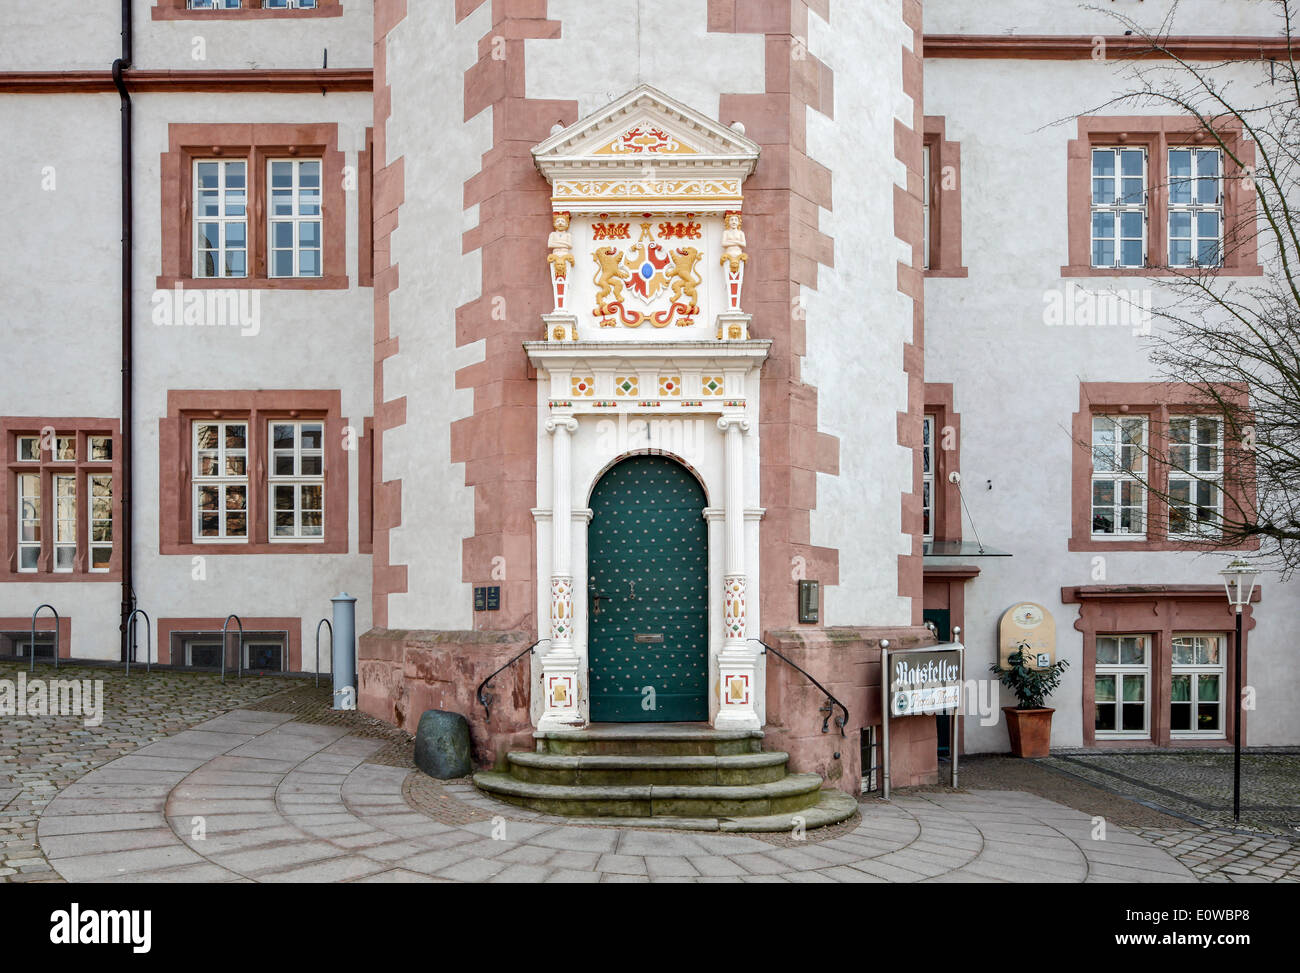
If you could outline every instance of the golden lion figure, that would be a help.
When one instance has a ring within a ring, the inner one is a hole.
[[[603,311],[612,293],[614,302],[621,302],[623,298],[624,283],[632,274],[622,266],[623,254],[619,248],[610,247],[595,250],[591,256],[599,267],[592,281],[597,287],[596,301],[597,307]]]
[[[670,304],[682,303],[694,309],[698,302],[697,287],[703,280],[695,270],[696,265],[703,255],[694,247],[685,247],[672,249],[669,253],[672,266],[664,271],[664,276],[671,281]]]

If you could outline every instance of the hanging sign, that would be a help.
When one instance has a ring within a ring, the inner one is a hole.
[[[1021,642],[1027,643],[1030,649],[1029,663],[1034,668],[1046,668],[1053,665],[1056,645],[1056,627],[1052,615],[1043,606],[1030,602],[1022,602],[1010,607],[1001,618],[999,629],[999,653],[1000,663],[1003,668],[1009,668],[1009,658]]]

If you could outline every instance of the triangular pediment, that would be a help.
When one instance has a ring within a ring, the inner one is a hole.
[[[645,84],[561,130],[532,149],[538,168],[551,184],[551,198],[556,208],[574,212],[639,211],[680,208],[690,212],[719,212],[740,207],[741,185],[758,164],[758,143],[745,137],[744,126],[727,126]]]
[[[532,150],[537,166],[553,187],[565,181],[564,201],[570,204],[575,179],[608,181],[642,176],[649,166],[665,175],[688,170],[693,179],[719,177],[736,187],[754,170],[760,147],[744,135],[742,127],[725,125],[647,85],[642,85],[600,110],[555,133]]]

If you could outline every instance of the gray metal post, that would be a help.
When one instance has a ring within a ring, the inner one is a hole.
[[[55,633],[53,657],[54,665],[56,672],[58,668],[61,631],[60,617],[57,611],[51,604],[40,604],[31,615],[31,632],[29,645],[30,657],[30,671],[35,672],[36,650],[36,619],[41,610],[48,608],[53,615],[55,623]]]
[[[355,608],[356,598],[343,592],[331,599],[333,607],[333,622],[331,627],[333,695],[333,710],[355,710],[357,701],[356,657],[355,640]]]

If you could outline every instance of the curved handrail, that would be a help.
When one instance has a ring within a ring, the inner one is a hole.
[[[328,619],[322,618],[318,623],[316,631],[316,651],[315,674],[315,687],[319,686],[320,667],[319,664],[320,659],[319,652],[320,646],[319,641],[321,626],[324,625],[329,631],[330,636],[331,652],[333,649],[333,639],[332,624]]]
[[[242,620],[234,613],[228,615],[223,624],[222,635],[221,670],[221,680],[224,685],[225,677],[225,661],[227,629],[230,620],[234,618],[239,628],[239,648],[237,658],[237,678],[242,679],[242,666],[244,631],[242,625]]]
[[[54,665],[57,672],[58,667],[60,643],[61,639],[61,626],[60,617],[56,609],[48,603],[43,603],[36,608],[32,614],[31,621],[31,632],[29,646],[31,654],[30,671],[34,672],[36,657],[36,618],[41,610],[47,608],[52,612],[55,620],[55,637],[53,651]]]
[[[822,729],[823,734],[829,732],[829,724],[834,711],[834,707],[838,706],[843,713],[842,717],[835,719],[842,736],[846,736],[845,727],[849,719],[849,713],[846,706],[836,698],[809,673],[777,650],[760,639],[753,638],[749,641],[755,641],[764,647],[764,652],[770,651],[788,665],[800,672],[827,697],[828,703],[820,710],[826,713]]]
[[[152,650],[152,636],[151,621],[149,615],[142,609],[137,608],[132,611],[127,620],[127,642],[128,650],[126,654],[126,675],[129,676],[132,651],[135,645],[134,638],[136,630],[136,615],[143,615],[146,620],[146,660],[147,672],[151,672]]]
[[[490,719],[490,710],[489,706],[491,697],[485,694],[486,687],[497,675],[517,662],[526,655],[530,653],[540,644],[544,641],[550,641],[550,639],[543,638],[538,640],[499,668],[481,682],[476,691],[476,698],[485,709],[485,718]]]

